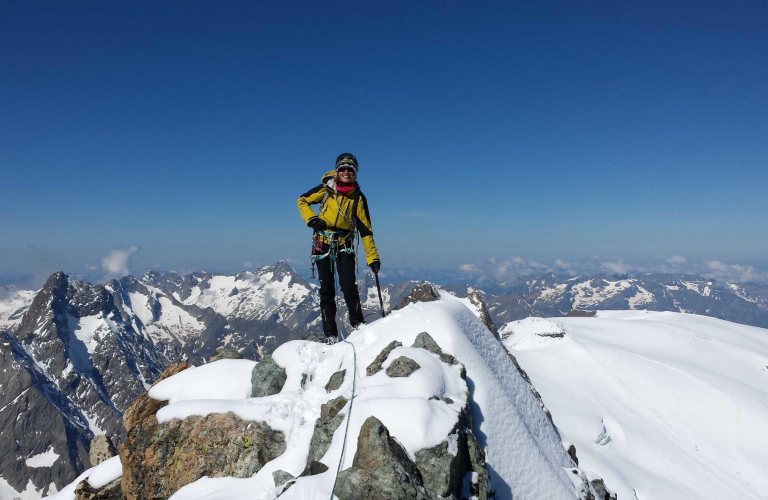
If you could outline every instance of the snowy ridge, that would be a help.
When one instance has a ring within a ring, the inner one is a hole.
[[[17,290],[9,287],[7,291],[4,287],[0,287],[0,332],[14,329],[21,321],[23,315],[32,303],[37,291],[27,290]]]
[[[581,494],[571,478],[573,464],[559,437],[501,344],[460,299],[413,304],[355,332],[348,338],[357,351],[357,387],[342,470],[351,466],[361,425],[371,414],[379,418],[411,457],[421,449],[434,446],[445,440],[470,394],[475,434],[484,450],[497,500],[574,499]],[[273,354],[274,361],[286,371],[287,379],[280,394],[259,398],[249,398],[252,360],[223,360],[183,371],[159,383],[148,393],[154,398],[170,402],[156,413],[159,422],[195,415],[233,412],[243,419],[263,422],[285,434],[286,451],[248,479],[204,477],[182,488],[171,497],[175,500],[198,499],[274,499],[283,489],[275,486],[272,473],[279,469],[298,477],[306,465],[309,442],[322,404],[340,396],[351,398],[352,376],[346,376],[340,388],[329,393],[323,388],[332,374],[340,370],[354,370],[352,346],[344,343],[331,346],[305,341],[291,341],[280,346]],[[341,453],[345,421],[340,424],[322,461],[332,467],[326,472],[300,478],[280,495],[280,499],[328,499]],[[446,353],[454,353],[461,365],[448,365],[426,350],[410,347],[422,331],[428,332]],[[421,366],[407,378],[391,378],[385,370],[399,356],[408,356]],[[379,372],[367,377],[365,368],[395,339],[404,345],[393,350]],[[466,368],[466,382],[461,376],[462,365]]]
[[[598,473],[621,498],[672,500],[681,498],[716,499],[731,498],[764,499],[768,488],[768,432],[764,423],[768,421],[768,330],[700,316],[667,312],[600,311],[595,318],[531,318],[510,323],[501,328],[502,339],[532,379],[565,439],[576,444],[581,467]]]

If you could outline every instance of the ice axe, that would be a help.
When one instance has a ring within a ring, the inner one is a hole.
[[[374,275],[380,303],[382,317],[385,317],[385,311],[383,306],[383,302],[380,285],[379,281],[378,272],[374,272]]]

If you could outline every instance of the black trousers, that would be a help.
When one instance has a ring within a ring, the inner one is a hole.
[[[355,270],[355,258],[354,254],[339,251],[335,264],[329,256],[316,262],[320,284],[320,302],[323,327],[325,336],[334,336],[338,335],[336,320],[337,309],[335,299],[334,267],[339,277],[339,282],[349,313],[351,326],[355,327],[365,322],[362,311],[359,294],[356,283]]]

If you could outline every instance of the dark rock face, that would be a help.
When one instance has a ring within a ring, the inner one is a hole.
[[[498,330],[489,313],[485,302],[482,295],[479,291],[475,290],[468,293],[466,297],[480,312],[480,318],[484,325],[493,333],[496,338],[499,338]]]
[[[243,421],[232,412],[224,414],[211,414],[204,417],[194,416],[181,420],[175,419],[160,425],[153,414],[133,426],[120,449],[120,455],[123,466],[123,495],[126,500],[139,500],[149,498],[167,498],[183,486],[204,476],[215,477],[250,477],[261,469],[264,464],[285,452],[285,440],[282,432],[274,431],[264,423]]]
[[[599,478],[591,481],[590,480],[590,484],[596,493],[596,500],[617,500],[617,494],[612,492],[606,488],[603,479]]]
[[[457,364],[456,359],[451,355],[443,352],[439,346],[427,332],[420,332],[417,336],[412,347],[417,348],[422,348],[438,356],[443,363],[452,364]]]
[[[91,442],[89,456],[91,466],[95,466],[115,456],[116,452],[114,445],[107,435],[100,435],[95,437]]]
[[[575,309],[570,311],[564,316],[569,317],[595,317],[596,315],[596,311],[581,310],[577,310]]]
[[[422,481],[421,475],[400,444],[391,437],[386,427],[372,415],[366,420],[361,428],[352,467],[339,473],[335,494],[341,500],[383,499],[418,500],[429,500],[429,496]]]
[[[80,482],[75,489],[75,500],[122,500],[122,494],[121,479],[114,480],[103,487],[96,489],[91,486],[87,479]]]
[[[397,347],[402,346],[402,343],[397,341],[393,341],[387,345],[368,367],[367,367],[366,371],[366,375],[371,376],[380,371],[381,371],[383,363],[385,362],[391,352]]]
[[[412,359],[404,356],[400,356],[394,360],[386,370],[387,375],[391,377],[407,377],[420,368],[420,365]]]
[[[328,383],[325,387],[327,392],[331,392],[340,388],[344,380],[345,375],[347,370],[342,370],[334,373],[331,377]]]
[[[319,462],[325,454],[330,446],[333,438],[334,433],[344,419],[345,414],[341,412],[348,402],[346,398],[340,396],[326,403],[321,406],[321,414],[315,423],[313,435],[310,444],[308,458],[308,463]]]
[[[401,309],[412,303],[421,302],[429,302],[438,300],[440,295],[433,285],[429,283],[424,283],[414,288],[408,296],[402,298],[398,306],[394,307],[393,310]]]
[[[244,359],[244,356],[238,352],[222,347],[218,347],[214,352],[208,360],[209,363],[222,359]]]
[[[281,391],[287,379],[286,371],[273,360],[271,356],[268,355],[263,357],[261,361],[257,363],[252,372],[251,382],[252,384],[252,397],[262,397],[277,394]]]

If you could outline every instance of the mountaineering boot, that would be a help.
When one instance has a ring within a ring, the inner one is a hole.
[[[335,345],[339,341],[337,336],[327,336],[321,341],[326,345]]]

